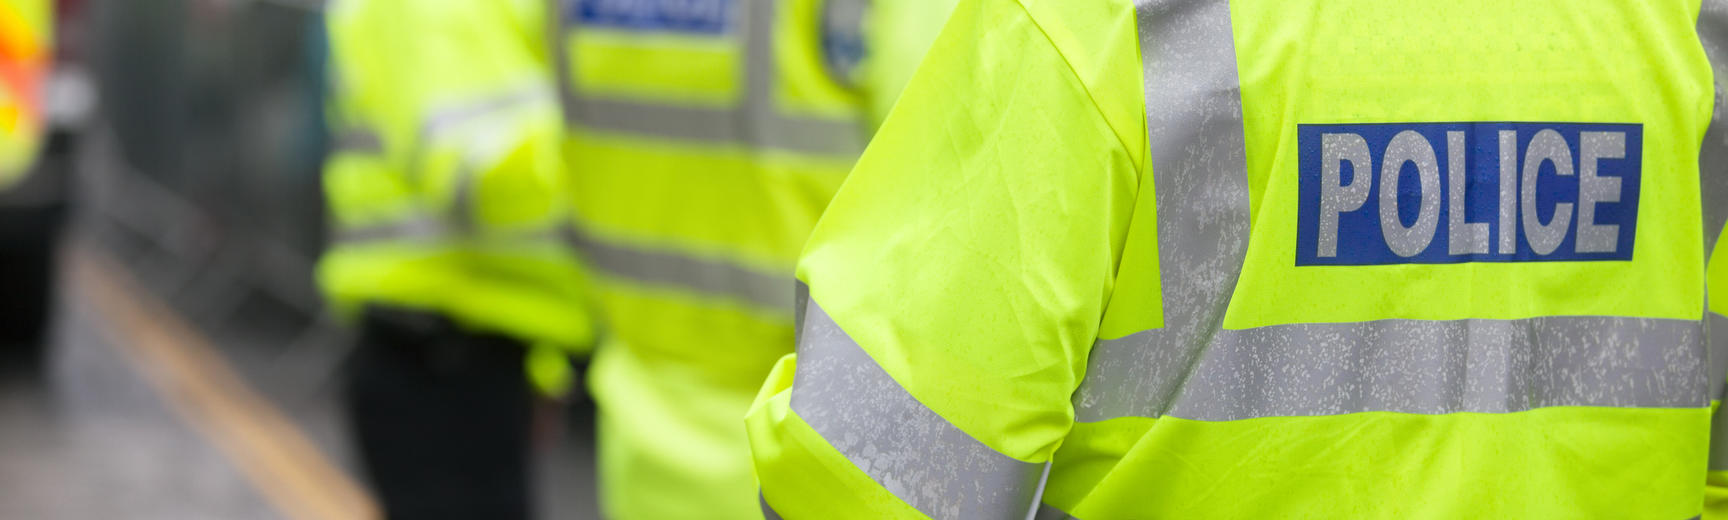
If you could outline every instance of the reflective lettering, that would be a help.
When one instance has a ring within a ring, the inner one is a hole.
[[[1580,180],[1578,210],[1578,228],[1574,251],[1596,253],[1617,251],[1619,230],[1618,224],[1595,224],[1597,204],[1604,202],[1619,202],[1622,187],[1620,178],[1599,176],[1599,159],[1623,159],[1625,155],[1625,134],[1621,132],[1585,132],[1581,134],[1580,159]]]
[[[1471,223],[1466,220],[1467,169],[1466,164],[1466,133],[1461,131],[1448,131],[1447,136],[1448,165],[1447,170],[1449,186],[1447,193],[1448,201],[1448,253],[1452,255],[1485,254],[1489,253],[1489,224],[1485,222]]]
[[[1517,227],[1516,216],[1517,206],[1517,162],[1518,155],[1517,134],[1516,130],[1503,130],[1498,132],[1499,156],[1499,177],[1498,252],[1503,255],[1516,253],[1517,244],[1516,239]]]
[[[1438,163],[1434,149],[1418,132],[1407,130],[1396,135],[1388,146],[1381,171],[1380,208],[1381,229],[1386,243],[1395,254],[1404,257],[1414,256],[1426,249],[1432,241],[1438,222],[1441,194],[1440,190]],[[1415,223],[1408,227],[1403,226],[1399,212],[1399,185],[1402,167],[1408,162],[1416,166],[1419,182],[1420,206]]]
[[[1322,136],[1323,172],[1320,220],[1319,255],[1325,257],[1336,256],[1340,213],[1358,210],[1368,200],[1371,190],[1371,157],[1365,140],[1359,134],[1326,134]],[[1352,181],[1349,185],[1342,184],[1342,165],[1347,160],[1352,166]]]
[[[1642,125],[1624,123],[1456,122],[1297,125],[1296,265],[1368,265],[1559,261],[1630,261],[1636,238],[1644,137]],[[1268,191],[1269,201],[1289,195],[1278,188]]]
[[[1541,223],[1537,206],[1539,168],[1545,163],[1553,163],[1557,176],[1570,176],[1574,174],[1571,153],[1564,138],[1555,130],[1542,130],[1536,134],[1528,146],[1522,171],[1521,190],[1523,232],[1533,251],[1538,255],[1552,254],[1564,240],[1570,228],[1573,205],[1569,203],[1556,203],[1550,221],[1546,224]]]

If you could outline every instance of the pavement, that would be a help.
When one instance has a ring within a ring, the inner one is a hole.
[[[241,327],[198,327],[156,296],[126,266],[93,240],[74,239],[63,253],[52,334],[39,356],[20,346],[0,346],[0,519],[292,519],[377,519],[378,511],[357,471],[337,403],[340,367],[346,351],[338,344],[289,341]],[[537,445],[538,503],[541,519],[595,519],[591,408],[579,405],[567,410],[553,410],[551,433]]]

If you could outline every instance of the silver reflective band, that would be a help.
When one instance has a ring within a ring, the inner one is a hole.
[[[913,508],[935,519],[1023,519],[1033,506],[1039,480],[1045,465],[1023,462],[1000,453],[979,442],[918,401],[881,368],[814,300],[809,300],[800,325],[796,367],[790,405],[793,411],[865,474]]]
[[[738,30],[745,38],[743,97],[735,107],[718,108],[670,105],[577,91],[576,71],[571,67],[567,48],[580,27],[567,21],[554,28],[561,93],[568,122],[576,126],[602,131],[651,136],[713,144],[736,145],[851,158],[862,152],[867,136],[861,118],[824,118],[781,114],[774,100],[777,71],[773,40],[776,0],[736,0],[742,11]],[[553,13],[563,13],[563,1],[552,0]]]
[[[759,492],[759,503],[764,516],[764,520],[782,520],[782,517],[774,510],[770,504],[766,502],[765,496]]]
[[[529,86],[503,92],[433,112],[422,121],[414,148],[409,158],[408,174],[415,181],[424,176],[425,151],[436,141],[447,138],[450,133],[483,118],[540,103],[550,103],[556,99],[553,92],[547,87]],[[471,200],[473,184],[467,177],[474,175],[474,158],[501,150],[480,151],[487,144],[494,144],[474,138],[476,131],[486,134],[497,134],[502,133],[497,126],[468,129],[470,133],[459,137],[465,153],[461,174],[465,178],[458,181],[462,188],[455,196],[457,204],[466,204]],[[468,211],[458,206],[457,211]]]
[[[539,103],[553,103],[556,99],[555,93],[547,87],[534,85],[498,93],[455,106],[436,111],[425,118],[420,129],[420,138],[425,142],[431,141],[459,126],[484,117],[510,110]]]
[[[1705,332],[1709,348],[1710,374],[1713,386],[1709,395],[1715,399],[1723,399],[1728,390],[1728,357],[1728,318],[1715,312],[1705,311]]]
[[[1039,503],[1037,508],[1031,520],[1078,520],[1077,518],[1053,506],[1043,503]]]
[[[465,157],[460,164],[455,175],[456,182],[450,211],[453,223],[466,233],[471,233],[480,227],[477,219],[478,211],[476,199],[477,183],[477,171],[472,160]]]
[[[1715,399],[1721,401],[1724,396],[1725,386],[1728,382],[1728,318],[1714,312],[1706,311],[1705,324],[1710,350],[1710,380],[1713,386],[1709,394]],[[1713,415],[1710,442],[1709,460],[1708,469],[1715,471],[1728,471],[1728,410],[1718,408]]]
[[[351,226],[339,226],[331,231],[332,241],[337,244],[358,244],[378,242],[426,242],[460,240],[465,244],[476,247],[534,247],[553,246],[562,248],[563,235],[551,226],[541,228],[502,230],[477,234],[468,229],[452,225],[447,220],[419,214],[386,223]]]
[[[1697,33],[1710,62],[1715,80],[1713,87],[1714,101],[1712,117],[1703,138],[1699,159],[1700,181],[1702,201],[1704,254],[1709,257],[1728,217],[1728,116],[1728,95],[1721,81],[1728,76],[1728,2],[1721,0],[1705,0],[1702,5],[1697,24]]]
[[[345,226],[339,227],[332,232],[332,241],[339,244],[350,244],[374,242],[429,241],[446,239],[453,236],[453,230],[442,220],[423,215],[416,215],[387,223],[351,227]]]
[[[794,310],[795,279],[790,274],[770,273],[720,260],[699,258],[678,253],[621,244],[596,237],[576,227],[568,227],[565,237],[581,254],[587,265],[612,276],[645,284],[671,287],[690,291],[700,295],[716,297],[782,313],[790,318]]]
[[[1185,366],[1191,363],[1199,342],[1221,326],[1225,310],[1243,264],[1249,232],[1249,201],[1241,105],[1228,1],[1139,0],[1135,4],[1144,71],[1149,140],[1156,196],[1158,253],[1165,329],[1146,333],[1147,355],[1160,356],[1162,365]],[[1076,403],[1096,402],[1129,403],[1144,399],[1167,400],[1179,389],[1176,379],[1149,379],[1145,373],[1115,374],[1159,386],[1155,388],[1125,387],[1120,379],[1096,378],[1091,374],[1114,374],[1098,363],[1108,363],[1095,346],[1088,373],[1074,396]],[[1371,168],[1364,162],[1353,181],[1366,187]]]
[[[340,131],[332,138],[331,147],[332,151],[336,153],[378,154],[383,152],[382,140],[378,134],[368,129],[354,128],[348,128]]]
[[[1197,420],[1224,421],[1267,417],[1332,415],[1376,411],[1424,414],[1516,412],[1555,406],[1670,408],[1707,406],[1711,387],[1702,322],[1695,320],[1601,317],[1546,317],[1521,320],[1473,320],[1439,321],[1389,320],[1354,323],[1285,325],[1217,332],[1193,359],[1162,354],[1147,332],[1096,344],[1090,366],[1101,369],[1086,376],[1115,383],[1138,397],[1123,401],[1081,402],[1076,412],[1081,421],[1100,421],[1122,416],[1171,416]],[[1164,391],[1171,384],[1180,384],[1176,392]]]

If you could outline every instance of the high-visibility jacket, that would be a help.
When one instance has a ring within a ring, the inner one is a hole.
[[[341,0],[331,3],[327,20],[332,46],[334,151],[326,163],[325,188],[333,224],[332,243],[318,265],[319,282],[333,304],[346,315],[372,303],[440,313],[467,329],[510,336],[535,345],[577,348],[592,343],[592,322],[583,310],[584,280],[578,261],[560,232],[567,218],[562,124],[545,32],[546,8],[539,0],[480,2],[423,2],[411,0]]]
[[[597,305],[609,335],[596,352],[588,385],[598,405],[601,502],[609,518],[759,518],[760,514],[742,418],[774,360],[793,349],[794,262],[812,225],[866,144],[877,122],[939,29],[951,0],[695,0],[572,0],[559,3],[559,66],[568,121],[574,241],[593,275]]]
[[[779,363],[747,419],[765,506],[784,518],[1068,518],[1695,518],[1703,512],[1712,403],[1725,378],[1708,346],[1721,344],[1728,290],[1706,294],[1706,262],[1728,215],[1728,136],[1718,78],[1728,78],[1728,2],[1650,0],[1096,0],[1092,1],[966,0],[957,10],[866,153],[813,232],[797,271],[808,287],[797,352]]]
[[[45,131],[43,107],[43,86],[52,66],[53,6],[48,0],[0,0],[0,189],[11,185],[22,179],[35,159]]]

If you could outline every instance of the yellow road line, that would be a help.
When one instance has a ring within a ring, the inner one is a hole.
[[[329,461],[282,413],[247,386],[199,333],[141,288],[116,263],[90,246],[70,248],[71,276],[81,294],[94,303],[119,336],[115,341],[183,419],[212,441],[278,511],[294,520],[366,520],[380,518],[376,505],[358,484]]]

